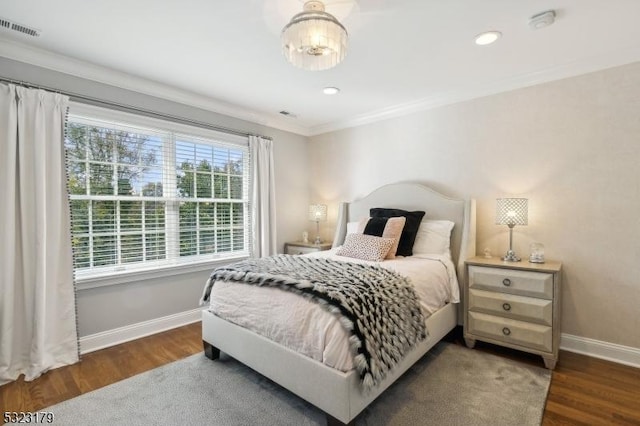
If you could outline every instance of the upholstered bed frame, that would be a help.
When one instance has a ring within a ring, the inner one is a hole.
[[[428,338],[410,352],[400,364],[376,387],[368,393],[363,392],[358,373],[354,371],[344,372],[328,367],[322,363],[280,345],[253,332],[228,322],[204,309],[202,321],[202,336],[206,356],[215,360],[222,351],[284,387],[327,413],[328,423],[348,424],[377,397],[461,321],[460,306],[449,304],[432,315],[427,319]],[[423,185],[412,183],[400,183],[383,186],[360,200],[341,204],[333,246],[341,245],[345,238],[347,222],[356,221],[369,215],[369,209],[375,207],[398,208],[408,210],[425,210],[427,219],[445,219],[455,222],[451,240],[451,252],[460,282],[464,279],[464,260],[475,255],[475,202],[449,198]]]

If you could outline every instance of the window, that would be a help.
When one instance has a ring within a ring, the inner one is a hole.
[[[74,265],[79,277],[109,274],[119,271],[135,270],[249,255],[249,210],[248,206],[249,164],[247,139],[150,119],[90,108],[72,106],[68,122],[65,141],[72,219],[72,233],[74,253]]]

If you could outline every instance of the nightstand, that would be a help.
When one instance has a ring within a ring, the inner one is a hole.
[[[299,255],[322,251],[331,249],[332,243],[325,243],[315,244],[311,242],[307,243],[301,242],[287,242],[284,246],[284,254]]]
[[[464,292],[464,338],[468,348],[473,348],[477,339],[483,341],[541,355],[547,368],[554,369],[557,362],[560,336],[561,300],[561,263],[552,261],[541,264],[530,263],[526,261],[516,262],[506,262],[498,258],[475,257],[466,261],[466,276]]]

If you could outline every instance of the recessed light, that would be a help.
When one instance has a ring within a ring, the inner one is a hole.
[[[498,31],[488,31],[483,33],[479,34],[475,37],[475,43],[478,45],[486,45],[490,44],[494,42],[500,38],[502,34]]]
[[[336,87],[327,87],[323,88],[323,93],[327,95],[334,95],[340,92],[340,89]]]

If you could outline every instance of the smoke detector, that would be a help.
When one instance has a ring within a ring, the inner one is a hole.
[[[0,29],[5,29],[18,32],[22,34],[34,37],[39,37],[41,33],[41,30],[29,27],[25,25],[20,24],[5,18],[0,17]]]
[[[554,10],[544,11],[533,16],[529,20],[529,25],[531,29],[535,30],[543,28],[548,26],[554,23],[556,15]]]

